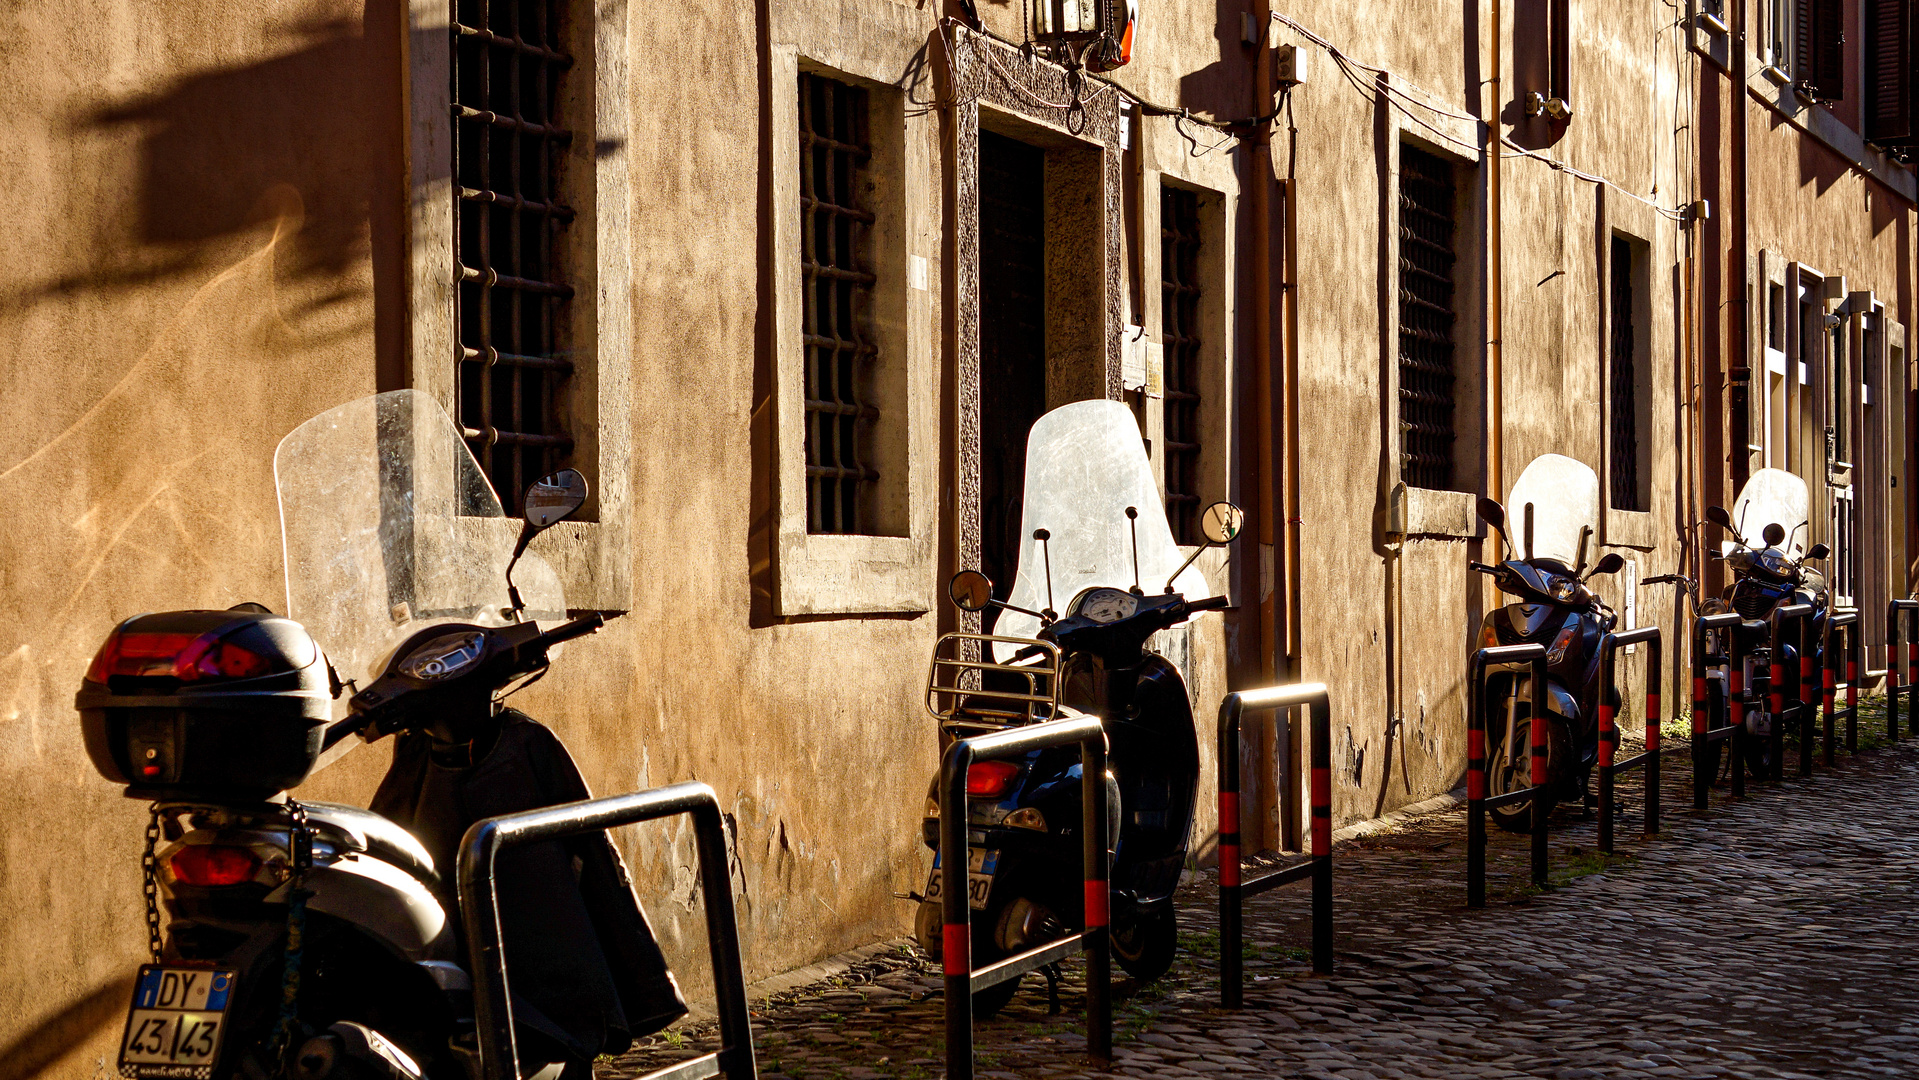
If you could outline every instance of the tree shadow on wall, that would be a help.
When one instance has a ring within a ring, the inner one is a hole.
[[[399,0],[367,0],[361,22],[329,21],[287,27],[280,34],[295,47],[263,60],[186,74],[158,90],[76,114],[70,124],[75,142],[121,138],[127,129],[138,131],[136,159],[127,164],[135,197],[129,205],[105,208],[98,235],[79,242],[88,253],[83,268],[0,297],[0,308],[25,306],[87,292],[123,292],[204,275],[231,261],[229,240],[266,231],[291,219],[298,227],[275,252],[275,276],[287,285],[285,317],[294,322],[364,295],[360,266],[370,262],[382,387],[400,372],[406,209],[403,18]]]

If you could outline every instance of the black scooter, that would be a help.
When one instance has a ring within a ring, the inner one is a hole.
[[[544,674],[559,643],[592,633],[605,621],[596,613],[545,628],[525,618],[509,575],[506,605],[448,609],[402,642],[335,722],[329,704],[349,689],[304,626],[253,603],[225,611],[175,611],[136,616],[117,626],[95,659],[76,701],[91,758],[101,774],[153,806],[144,862],[151,963],[142,965],[121,1039],[118,1076],[239,1080],[480,1080],[470,974],[454,874],[458,844],[474,820],[587,798],[589,793],[559,739],[533,719],[499,704],[504,692]],[[494,872],[523,1073],[536,1080],[590,1078],[592,1061],[666,1025],[686,1010],[616,852],[603,833],[503,851]],[[368,809],[289,798],[329,747],[352,735],[400,737],[392,766]],[[415,571],[433,554],[417,542],[434,519],[496,534],[470,499],[457,519],[408,518],[429,500],[408,491],[380,518],[392,550],[416,554]],[[516,558],[535,534],[572,513],[585,499],[585,482],[569,469],[534,484]],[[355,435],[412,417],[429,406],[404,398],[350,411],[342,427]],[[433,457],[426,436],[391,441],[435,465],[427,482],[451,478],[455,463]],[[451,424],[437,448],[464,455]]]
[[[955,738],[1021,723],[1085,714],[1101,717],[1109,738],[1109,836],[1114,837],[1110,903],[1112,956],[1134,978],[1149,982],[1169,970],[1177,948],[1173,896],[1186,863],[1199,773],[1198,745],[1188,690],[1178,668],[1146,645],[1151,636],[1199,612],[1228,606],[1226,596],[1190,601],[1172,588],[1184,565],[1158,594],[1148,594],[1139,586],[1086,588],[1071,600],[1064,615],[1016,608],[992,597],[992,583],[979,571],[962,571],[950,581],[949,596],[961,610],[979,611],[989,606],[1021,612],[1041,620],[1037,642],[1022,642],[1005,664],[967,664],[983,677],[972,693],[941,685],[942,655],[969,639],[981,645],[1012,640],[960,634],[941,639],[929,701],[946,695],[952,707],[935,709],[945,735]],[[978,762],[968,771],[969,902],[974,909],[972,955],[979,966],[1042,944],[1078,929],[1085,915],[1080,871],[1081,767],[1076,748],[1054,748],[1013,759]],[[940,876],[937,859],[915,921],[918,942],[934,958],[942,953]],[[1215,503],[1201,515],[1208,547],[1229,542],[1239,531],[1242,513],[1229,503]],[[975,1015],[992,1016],[1011,999],[1019,980],[1010,980],[974,994]],[[937,790],[930,788],[922,837],[937,854],[939,833]],[[1031,701],[1035,664],[1047,673],[1039,681],[1045,701]]]
[[[1587,571],[1584,561],[1591,530],[1582,528],[1576,565],[1569,567],[1552,558],[1516,557],[1506,536],[1506,513],[1496,500],[1479,498],[1478,515],[1500,535],[1509,557],[1497,566],[1473,562],[1470,569],[1490,576],[1499,590],[1520,600],[1486,613],[1480,635],[1481,648],[1537,642],[1547,647],[1548,797],[1495,806],[1491,817],[1503,830],[1530,832],[1534,813],[1548,814],[1560,799],[1583,799],[1597,755],[1597,713],[1601,692],[1615,709],[1620,701],[1616,686],[1601,687],[1600,645],[1617,623],[1615,614],[1586,583],[1594,576],[1615,573],[1625,564],[1620,554],[1608,553]],[[1480,706],[1486,710],[1487,796],[1494,797],[1531,786],[1531,677],[1508,670],[1490,674]]]
[[[1812,635],[1820,650],[1814,657],[1815,671],[1824,666],[1823,649],[1831,596],[1823,575],[1807,563],[1828,558],[1831,549],[1821,542],[1796,557],[1785,547],[1789,534],[1783,523],[1769,522],[1762,527],[1761,546],[1752,546],[1723,507],[1708,506],[1705,517],[1732,537],[1736,545],[1729,553],[1712,553],[1730,567],[1734,575],[1721,597],[1702,598],[1695,581],[1679,573],[1649,578],[1644,583],[1676,582],[1684,590],[1697,616],[1736,611],[1744,621],[1761,625],[1707,631],[1705,638],[1709,724],[1716,729],[1726,724],[1732,647],[1736,645],[1742,660],[1740,700],[1748,738],[1742,738],[1746,768],[1754,777],[1771,778],[1775,767],[1770,704],[1772,662],[1770,624],[1773,613],[1783,606],[1803,604],[1812,607]],[[1796,697],[1799,647],[1795,641],[1782,642],[1781,664],[1792,681],[1785,696]],[[1715,741],[1707,746],[1709,772],[1719,773],[1723,744]]]

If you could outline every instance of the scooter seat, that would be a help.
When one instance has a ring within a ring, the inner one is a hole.
[[[431,856],[417,838],[400,825],[383,816],[365,809],[339,804],[308,802],[309,820],[342,838],[351,850],[368,854],[398,866],[432,889],[439,886],[439,876]]]

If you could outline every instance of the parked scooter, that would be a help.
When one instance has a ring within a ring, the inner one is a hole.
[[[178,611],[136,616],[117,626],[94,660],[76,701],[95,768],[153,806],[143,859],[151,963],[141,966],[120,1047],[121,1077],[478,1080],[471,987],[453,874],[461,836],[476,819],[589,797],[571,758],[550,731],[500,700],[545,673],[560,643],[594,632],[604,621],[595,613],[544,629],[530,616],[565,616],[556,578],[525,546],[585,502],[585,481],[568,469],[533,484],[514,556],[502,508],[447,415],[425,395],[405,390],[349,403],[305,423],[276,452],[291,614],[307,626],[252,603],[225,611]],[[524,1072],[543,1079],[589,1077],[593,1058],[661,1028],[686,1010],[613,847],[603,834],[503,851],[495,871]],[[398,734],[397,752],[369,810],[289,798],[330,749],[353,733],[369,741]],[[370,676],[369,686],[345,685],[309,630],[338,645],[333,657]],[[346,717],[333,721],[331,703],[352,688]]]
[[[1740,492],[1731,513],[1716,505],[1706,508],[1706,517],[1732,537],[1712,557],[1724,560],[1734,575],[1721,596],[1701,599],[1692,580],[1677,574],[1645,579],[1649,583],[1676,581],[1686,590],[1698,616],[1735,611],[1745,620],[1767,626],[1706,632],[1708,709],[1714,727],[1725,723],[1731,645],[1737,644],[1741,657],[1741,695],[1748,738],[1742,738],[1747,770],[1756,777],[1770,777],[1774,768],[1772,738],[1770,620],[1779,607],[1800,604],[1811,605],[1813,639],[1821,644],[1814,668],[1823,665],[1823,642],[1831,598],[1824,576],[1808,562],[1826,559],[1831,552],[1825,543],[1805,547],[1809,500],[1805,480],[1787,471],[1768,468],[1754,473]],[[1784,642],[1782,663],[1796,685],[1799,647],[1796,641]],[[1707,748],[1709,770],[1718,773],[1722,744],[1713,741]],[[1758,526],[1760,545],[1752,545],[1748,528]],[[1789,686],[1787,696],[1796,696],[1797,690]]]
[[[1478,500],[1478,515],[1500,534],[1507,558],[1497,566],[1473,562],[1470,569],[1491,576],[1497,588],[1520,601],[1489,611],[1481,624],[1480,647],[1537,643],[1547,646],[1547,796],[1494,807],[1493,821],[1508,831],[1530,831],[1535,813],[1549,814],[1560,799],[1583,799],[1597,754],[1597,710],[1602,692],[1615,708],[1620,700],[1615,686],[1601,686],[1600,645],[1616,624],[1616,615],[1587,584],[1596,575],[1616,573],[1625,563],[1617,553],[1608,553],[1588,570],[1586,561],[1599,516],[1598,478],[1589,466],[1568,457],[1550,454],[1534,459],[1513,486],[1509,502],[1519,509],[1522,541],[1518,552],[1513,551],[1505,508],[1490,498]],[[1530,675],[1497,670],[1489,676],[1480,706],[1486,711],[1487,795],[1494,797],[1531,786],[1532,694]]]
[[[961,571],[950,582],[950,597],[963,611],[1000,610],[993,635],[947,634],[936,648],[928,705],[954,739],[1015,724],[1086,714],[1100,716],[1108,733],[1112,954],[1126,972],[1145,982],[1169,969],[1177,946],[1173,899],[1187,857],[1199,769],[1198,746],[1188,689],[1177,667],[1148,645],[1153,635],[1200,612],[1228,606],[1226,596],[1188,601],[1206,582],[1176,548],[1132,411],[1116,401],[1084,401],[1057,408],[1035,423],[1029,436],[1022,535],[1027,538],[1010,600],[994,600],[991,581],[975,570]],[[1083,925],[1084,897],[1080,875],[1081,767],[1076,749],[1057,748],[972,765],[967,778],[969,830],[968,900],[975,912],[971,955],[980,966],[1056,939]],[[942,952],[940,877],[937,858],[915,924],[920,945],[936,957]],[[1207,546],[1226,544],[1238,533],[1243,515],[1229,503],[1215,503],[1201,514]],[[991,1016],[1012,999],[1018,979],[976,993],[975,1015]],[[939,830],[937,789],[930,789],[922,836],[937,857]],[[1063,615],[1055,611],[1054,596],[1071,596]]]

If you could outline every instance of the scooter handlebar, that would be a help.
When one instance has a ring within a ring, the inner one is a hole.
[[[1187,604],[1188,610],[1193,612],[1222,609],[1231,606],[1230,597],[1222,595],[1191,602]]]
[[[595,612],[581,618],[568,621],[535,637],[525,648],[532,654],[542,654],[554,645],[596,632],[606,623],[606,617],[601,613]]]

